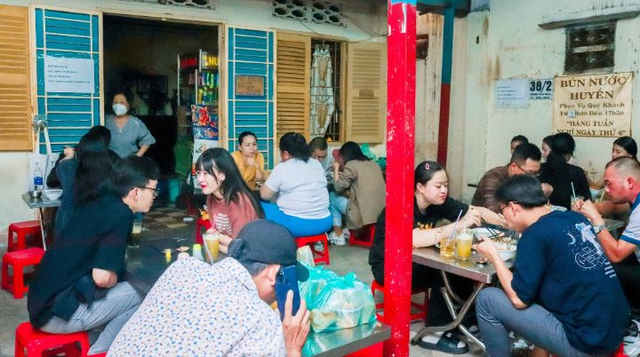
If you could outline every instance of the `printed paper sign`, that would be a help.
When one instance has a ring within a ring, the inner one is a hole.
[[[495,90],[495,103],[497,108],[518,108],[527,107],[529,96],[528,86],[529,82],[528,80],[514,79],[509,80],[500,80],[496,81]]]
[[[45,75],[45,92],[89,93],[93,94],[95,92],[94,73],[94,61],[90,59],[66,58],[46,56],[44,59]]]
[[[552,99],[553,89],[553,85],[554,81],[551,77],[551,79],[545,79],[529,80],[529,100],[548,100]]]

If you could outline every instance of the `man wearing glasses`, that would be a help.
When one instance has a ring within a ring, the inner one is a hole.
[[[538,176],[541,166],[541,153],[538,147],[533,144],[527,143],[518,145],[513,151],[510,162],[505,166],[500,166],[487,171],[480,180],[476,191],[472,200],[472,205],[485,207],[495,212],[499,212],[499,207],[497,202],[493,196],[496,189],[510,178],[516,175],[528,174]],[[553,189],[549,184],[541,184],[546,197],[550,195]]]
[[[56,233],[54,241],[42,259],[28,295],[28,311],[32,325],[48,333],[63,334],[101,329],[102,331],[90,348],[89,355],[106,352],[119,331],[142,302],[142,297],[130,284],[124,281],[126,241],[132,226],[134,212],[148,212],[157,194],[157,179],[160,173],[157,164],[149,158],[131,156],[118,162],[111,177],[104,177],[105,182],[110,182],[111,189],[101,196],[77,208],[66,225]]]
[[[557,356],[610,356],[618,347],[623,338],[629,310],[616,274],[603,250],[603,246],[596,241],[595,227],[581,214],[571,211],[564,212],[550,211],[545,197],[536,178],[528,175],[518,175],[510,179],[496,190],[496,200],[509,228],[521,233],[512,270],[508,268],[500,256],[495,243],[486,238],[477,245],[477,251],[486,257],[494,265],[502,289],[496,288],[486,288],[479,293],[476,303],[476,313],[480,331],[488,356],[509,356],[511,345],[508,332],[512,330],[537,346],[536,356],[547,355],[544,351]]]

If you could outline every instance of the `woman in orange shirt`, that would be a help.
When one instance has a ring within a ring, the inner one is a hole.
[[[251,190],[255,190],[264,180],[264,156],[258,151],[257,138],[253,132],[245,131],[240,134],[238,140],[238,150],[232,153],[232,156],[238,168],[243,179],[247,184]]]

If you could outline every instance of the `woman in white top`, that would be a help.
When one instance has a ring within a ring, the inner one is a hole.
[[[271,220],[284,226],[296,237],[311,236],[327,232],[332,226],[332,221],[329,209],[329,197],[325,172],[321,164],[316,160],[310,160],[311,153],[303,135],[290,132],[282,136],[279,144],[281,163],[275,166],[265,183],[260,189],[261,198],[267,201],[272,199],[277,194],[276,204],[262,202],[262,206],[267,220]]]

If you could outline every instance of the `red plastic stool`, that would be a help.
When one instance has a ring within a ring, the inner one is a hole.
[[[327,235],[324,233],[317,235],[313,236],[301,237],[296,238],[297,247],[300,248],[309,245],[314,257],[314,263],[316,264],[323,263],[327,265],[330,265],[328,242]],[[323,251],[315,250],[314,243],[321,242],[323,245]]]
[[[87,356],[89,348],[89,341],[87,332],[80,332],[68,334],[52,334],[46,333],[34,328],[29,322],[24,322],[18,326],[16,331],[15,348],[15,357],[49,356],[53,353],[64,352],[66,356]],[[77,342],[80,346],[80,351],[75,347]],[[55,348],[55,351],[50,351]]]
[[[372,247],[375,231],[375,223],[374,223],[363,226],[360,230],[354,231],[350,231],[349,245],[355,245],[362,246],[370,248]]]
[[[196,226],[196,232],[195,243],[198,244],[203,244],[202,229],[204,228],[205,231],[212,227],[212,226],[211,222],[207,219],[203,219],[201,216],[197,221]]]
[[[412,290],[412,295],[423,293],[425,294],[424,302],[425,303],[421,304],[411,301],[411,308],[416,308],[419,312],[410,315],[410,320],[413,321],[417,320],[424,321],[426,317],[428,309],[429,293],[428,288],[426,289],[420,289]],[[378,284],[375,280],[372,282],[371,289],[372,294],[375,298],[375,292],[378,291],[383,294],[385,293],[383,285]],[[384,309],[384,302],[380,303],[375,305],[376,311]],[[384,316],[377,312],[376,312],[376,316],[379,321],[385,323]]]
[[[27,235],[34,235],[35,242],[38,246],[42,247],[42,242],[41,244],[42,236],[40,222],[36,220],[32,220],[30,221],[26,221],[13,223],[9,225],[8,232],[8,246],[7,251],[9,252],[26,248],[26,239]],[[14,241],[14,235],[16,239]]]
[[[13,293],[15,299],[19,299],[23,297],[24,293],[28,291],[28,287],[24,285],[24,267],[39,264],[45,252],[40,248],[29,248],[26,249],[5,253],[2,259],[2,288],[7,290]],[[10,265],[13,267],[13,276],[9,277],[8,269]]]

